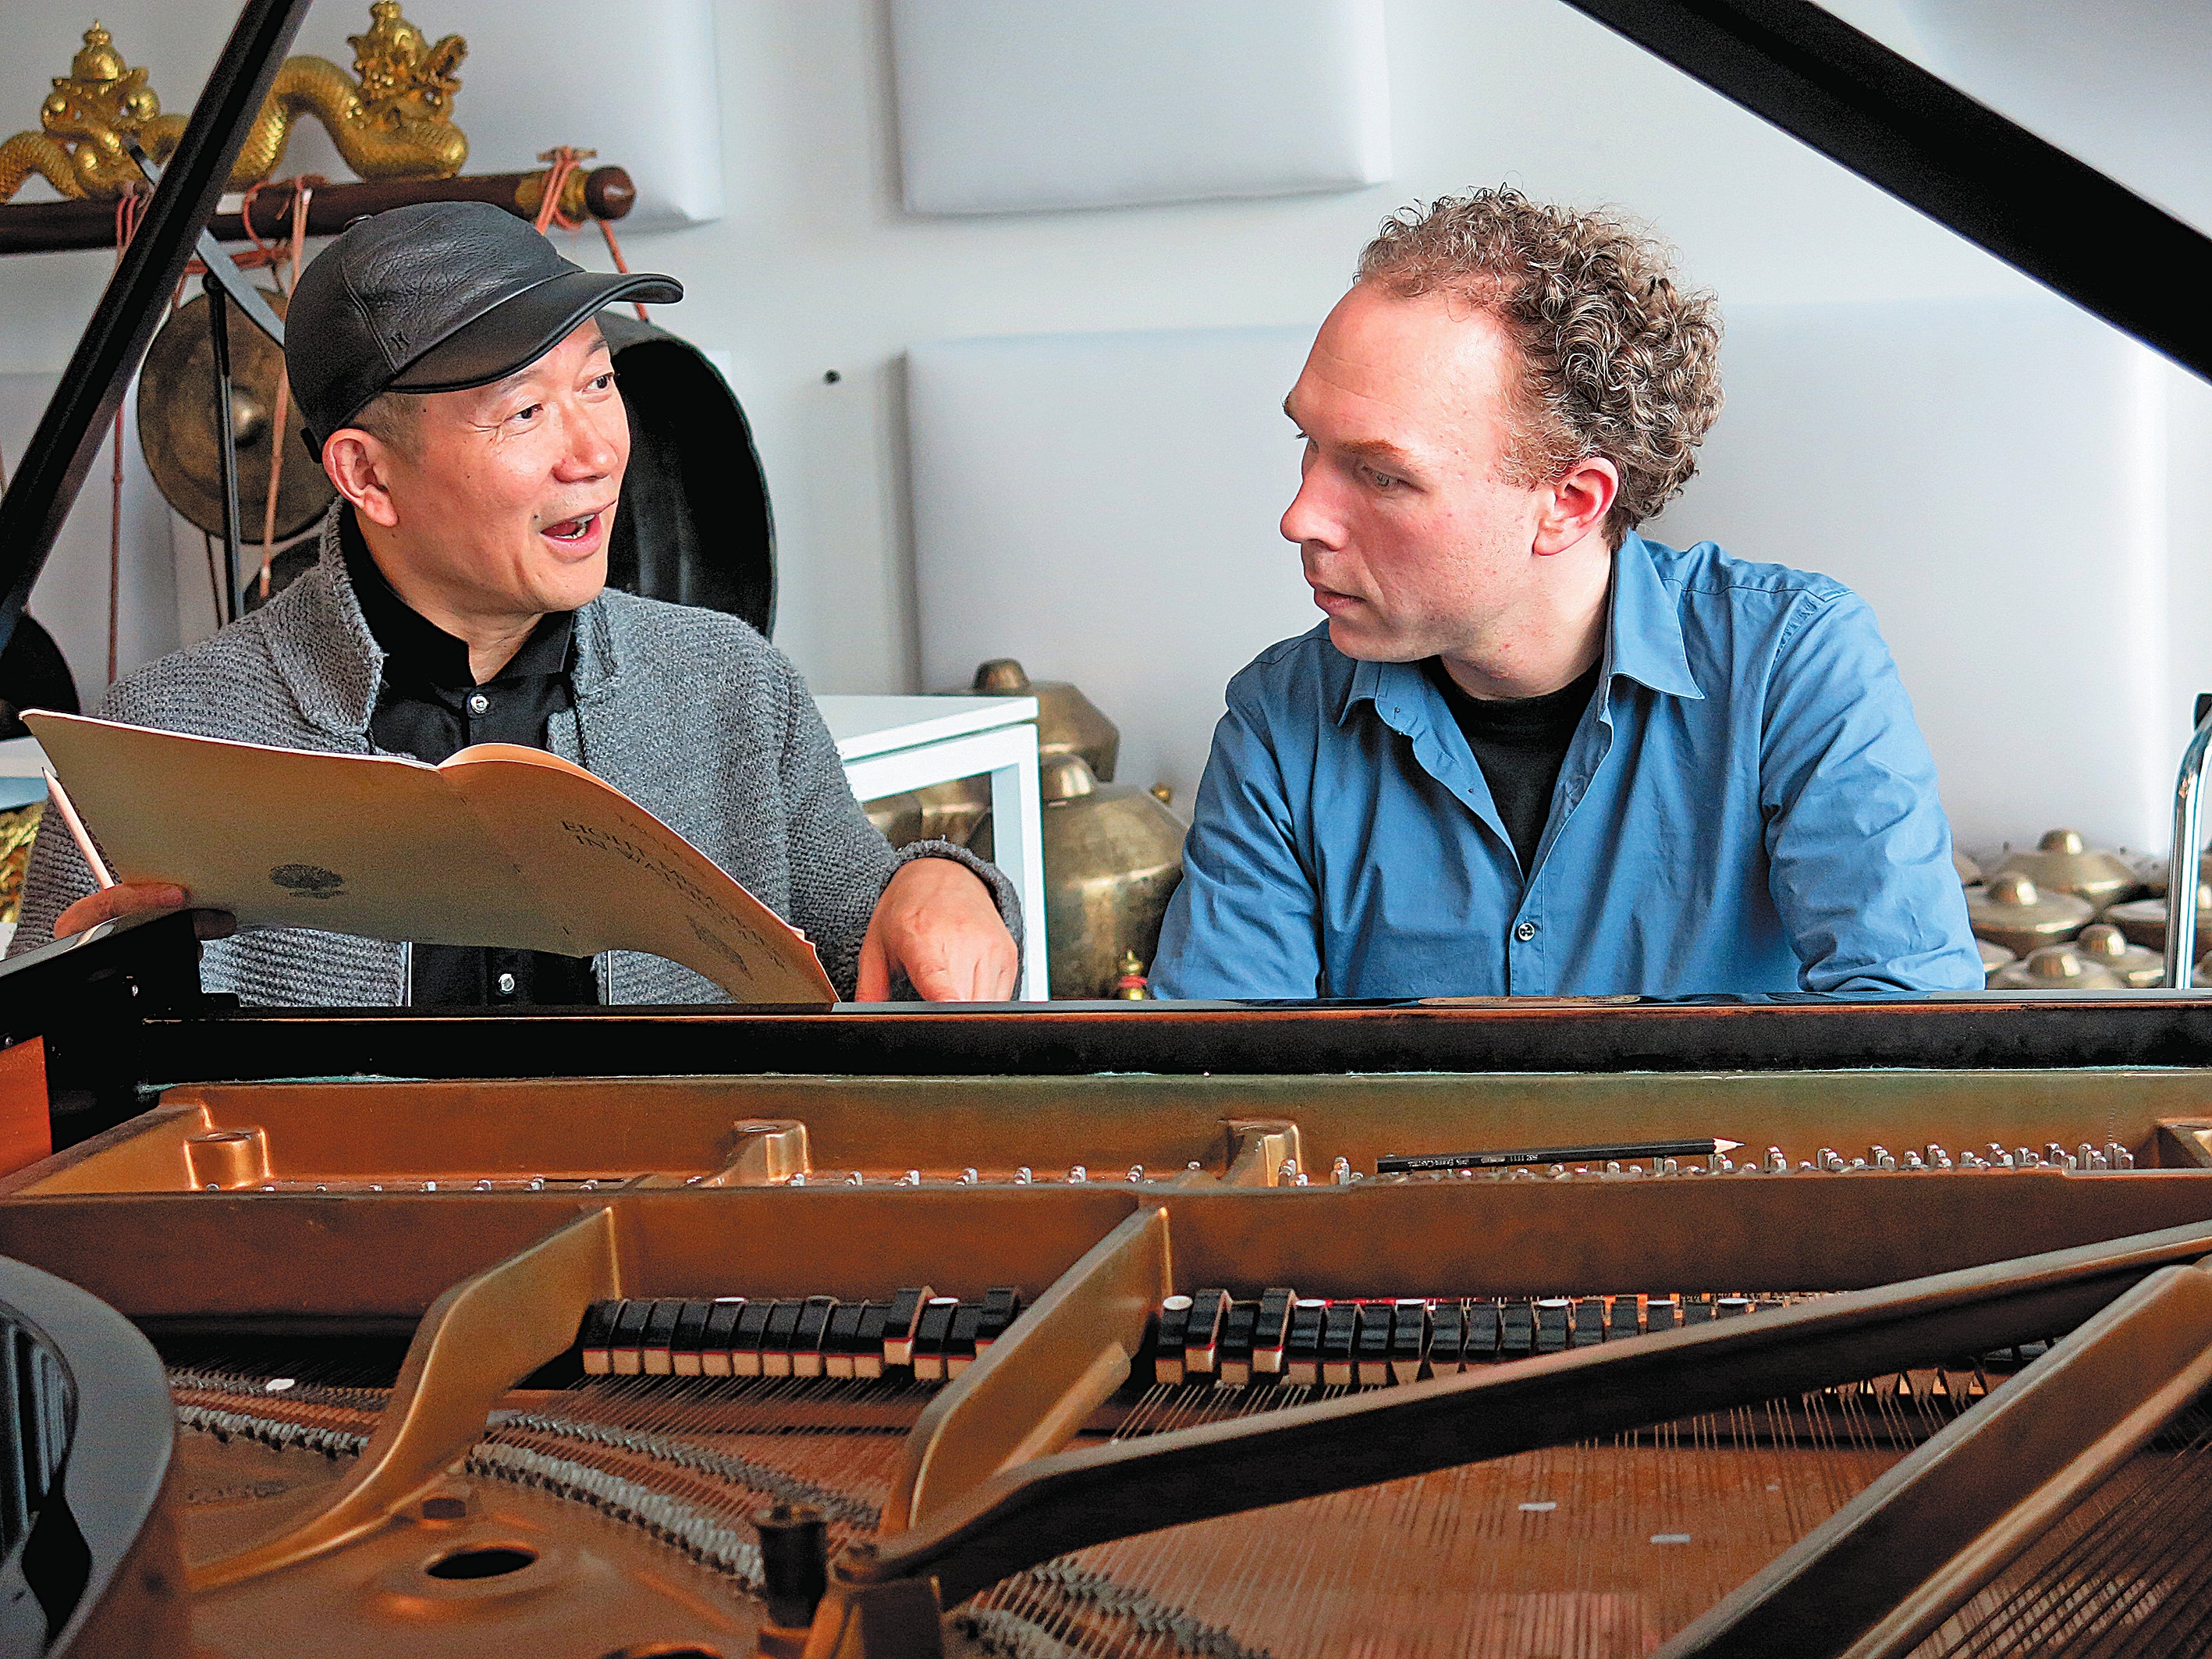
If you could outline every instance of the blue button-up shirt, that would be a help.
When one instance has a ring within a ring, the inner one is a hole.
[[[1710,542],[1680,551],[1629,533],[1616,555],[1600,686],[1567,749],[1533,867],[1525,877],[1480,768],[1441,694],[1418,664],[1355,661],[1334,649],[1325,624],[1267,650],[1231,681],[1187,842],[1185,877],[1165,919],[1152,981],[1164,996],[1282,998],[1890,991],[1975,988],[1983,983],[1930,757],[1869,605],[1829,578],[1732,559]]]

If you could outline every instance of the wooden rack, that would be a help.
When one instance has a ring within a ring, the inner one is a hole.
[[[547,172],[538,172],[320,185],[314,190],[308,211],[308,234],[333,235],[360,216],[423,202],[460,200],[488,201],[524,218],[534,218],[542,198]],[[70,201],[0,204],[0,255],[114,246],[116,211],[113,201]],[[571,219],[617,220],[628,215],[636,198],[632,179],[623,167],[610,166],[572,173],[562,190],[562,211]],[[265,240],[287,234],[292,191],[274,184],[259,191],[252,201],[252,230]],[[234,242],[250,240],[244,213],[216,213],[209,227],[218,241]]]

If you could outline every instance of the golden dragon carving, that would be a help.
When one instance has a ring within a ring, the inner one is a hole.
[[[350,39],[357,79],[325,58],[300,56],[284,63],[251,127],[227,185],[239,191],[268,178],[281,163],[296,119],[311,116],[327,130],[344,161],[363,180],[453,177],[469,154],[466,136],[452,122],[451,102],[460,83],[453,72],[468,49],[458,34],[433,43],[402,15],[399,0],[373,0],[369,29]],[[143,68],[129,68],[107,31],[95,22],[65,77],[57,77],[40,112],[41,131],[19,133],[0,144],[0,202],[8,201],[33,173],[71,199],[112,199],[141,185],[126,143],[132,137],[158,161],[173,152],[186,118],[163,114]]]
[[[40,110],[41,131],[18,133],[0,145],[0,200],[8,200],[33,173],[40,175],[61,195],[74,199],[112,199],[138,185],[140,174],[124,143],[130,136],[159,155],[173,149],[185,124],[184,116],[161,114],[159,99],[147,84],[147,70],[128,68],[107,31],[96,23],[85,34],[68,76],[57,78]]]

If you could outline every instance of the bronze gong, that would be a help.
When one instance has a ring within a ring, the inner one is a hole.
[[[173,508],[210,535],[222,532],[222,489],[213,355],[208,325],[208,301],[203,294],[182,307],[162,326],[148,351],[140,379],[137,422],[141,446],[157,487]],[[282,438],[272,430],[284,363],[282,350],[243,318],[234,318],[228,329],[233,377],[232,405],[240,495],[240,544],[258,545],[261,539],[271,455],[284,457],[274,527],[277,541],[307,530],[325,512],[335,491],[305,450],[299,407],[289,400]],[[286,311],[286,296],[271,289],[264,295],[280,317]]]

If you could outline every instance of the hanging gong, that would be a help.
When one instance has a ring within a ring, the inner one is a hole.
[[[609,309],[597,319],[611,346],[631,431],[632,450],[609,541],[609,585],[647,598],[714,609],[739,617],[765,636],[772,634],[775,606],[775,529],[765,477],[742,405],[718,369],[696,346],[667,331]]]
[[[172,508],[212,536],[222,532],[222,481],[214,361],[208,322],[208,301],[204,294],[189,301],[166,321],[148,350],[140,380],[137,421],[140,442],[153,478]],[[232,407],[240,483],[242,545],[257,546],[261,539],[271,455],[284,456],[275,520],[275,537],[281,542],[307,530],[323,513],[335,493],[325,474],[305,456],[301,411],[289,399],[282,441],[271,431],[284,360],[281,349],[243,318],[234,316],[228,328],[233,375]],[[286,309],[286,295],[264,289],[264,298],[280,318]]]

